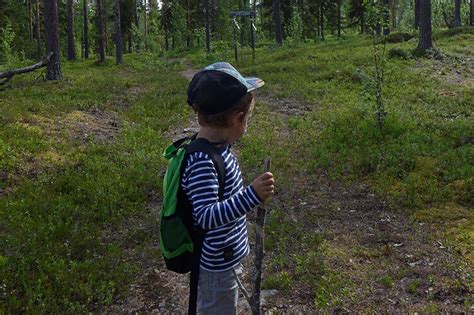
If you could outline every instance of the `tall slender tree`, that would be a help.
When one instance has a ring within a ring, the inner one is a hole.
[[[470,0],[470,25],[473,26],[474,26],[474,0]]]
[[[83,40],[84,54],[84,58],[87,59],[89,58],[89,44],[88,25],[88,0],[83,0]]]
[[[324,1],[320,0],[319,3],[319,22],[320,36],[320,40],[323,41],[325,40],[324,29],[324,23],[325,9],[325,5]]]
[[[73,0],[67,0],[66,4],[67,10],[67,43],[68,55],[67,59],[70,60],[75,60],[76,58],[75,48],[74,29],[74,15]]]
[[[390,34],[390,8],[389,10],[390,5],[389,0],[383,0],[383,6],[382,10],[383,18],[383,34],[386,36]]]
[[[148,21],[147,14],[148,16],[147,4],[147,0],[144,0],[144,30],[145,38],[148,34]]]
[[[140,30],[139,23],[139,16],[138,12],[139,2],[136,2],[140,0],[135,0],[135,8],[134,13],[136,32],[139,33],[139,28]],[[136,52],[140,52],[141,47],[141,39],[138,33],[133,36],[136,36]]]
[[[209,0],[204,0],[205,14],[205,26],[206,44],[206,49],[207,53],[210,53],[210,29],[209,14],[210,16],[209,7]]]
[[[104,19],[105,13],[104,4],[103,0],[97,0],[97,30],[98,34],[97,39],[97,45],[99,60],[100,63],[105,63],[105,25]]]
[[[115,15],[115,32],[114,36],[116,49],[116,64],[122,64],[123,48],[123,42],[121,24],[121,23],[120,0],[115,0],[115,9],[114,7]]]
[[[395,29],[397,28],[397,9],[398,3],[397,5],[397,0],[391,0],[391,10],[392,24],[392,28]]]
[[[31,1],[33,0],[27,0],[28,4],[28,28],[29,40],[30,44],[33,43],[33,22],[32,5]],[[31,47],[33,46],[30,46],[29,54],[29,58],[32,59],[34,54]]]
[[[275,30],[275,40],[277,45],[282,45],[282,31],[280,13],[280,0],[273,0],[273,15]]]
[[[45,0],[44,3],[45,35],[46,49],[47,53],[52,52],[54,53],[49,62],[47,66],[46,77],[47,80],[61,80],[62,76],[60,62],[59,36],[58,25],[58,11],[57,0]]]
[[[337,17],[338,21],[337,22],[338,34],[338,38],[342,37],[341,36],[341,26],[342,28],[341,21],[341,14],[342,16],[341,4],[342,0],[337,0],[337,12],[338,16]]]
[[[415,14],[415,29],[418,29],[420,25],[420,0],[415,0],[415,6],[414,4]]]
[[[37,55],[37,60],[40,61],[42,57],[41,40],[41,30],[40,11],[40,0],[36,0],[36,12],[35,25],[36,25],[35,29],[36,35]]]
[[[360,32],[361,34],[365,33],[365,9],[366,11],[364,0],[351,0],[350,3],[348,14],[349,19],[351,20],[354,25],[358,22],[359,22],[360,28]]]
[[[461,27],[461,0],[455,0],[454,20],[454,27]]]
[[[431,0],[418,0],[419,2],[420,15],[419,26],[419,40],[418,49],[424,50],[433,48],[432,41],[432,27],[431,14],[432,16],[431,9]]]
[[[121,26],[120,5],[120,0],[115,0],[115,32],[114,36],[116,49],[116,64],[122,64],[123,47],[123,43]]]

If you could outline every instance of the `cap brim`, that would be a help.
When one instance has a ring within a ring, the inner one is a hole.
[[[253,77],[244,77],[247,88],[247,92],[249,92],[257,89],[261,87],[265,84],[265,82],[259,78]]]
[[[226,62],[218,62],[208,66],[203,69],[206,70],[214,70],[224,72],[232,76],[238,80],[247,87],[247,92],[255,90],[263,86],[265,83],[264,81],[258,78],[254,77],[244,77],[230,64]]]

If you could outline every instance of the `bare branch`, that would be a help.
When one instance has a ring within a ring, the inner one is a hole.
[[[33,65],[26,67],[7,71],[7,72],[0,73],[0,79],[5,79],[1,81],[0,80],[0,85],[4,84],[10,80],[14,75],[26,73],[31,72],[35,70],[45,66],[49,63],[51,58],[54,54],[53,52],[49,52],[43,60]]]

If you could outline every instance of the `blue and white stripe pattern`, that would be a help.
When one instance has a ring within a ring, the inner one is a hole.
[[[211,158],[205,153],[197,152],[190,155],[187,159],[184,172],[181,179],[182,188],[193,205],[193,217],[195,225],[207,231],[204,240],[201,261],[201,267],[208,271],[225,271],[237,265],[243,257],[249,253],[248,239],[246,225],[246,213],[250,211],[261,202],[251,184],[244,189],[241,172],[235,156],[231,152],[227,144],[218,150],[223,158],[225,167],[225,187],[222,201],[218,202],[218,176]]]

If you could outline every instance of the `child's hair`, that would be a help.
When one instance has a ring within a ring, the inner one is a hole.
[[[247,93],[242,97],[232,106],[227,110],[223,112],[210,115],[206,115],[199,112],[199,105],[193,104],[193,108],[198,114],[198,118],[200,123],[207,126],[216,127],[229,127],[229,118],[233,113],[242,112],[246,115],[249,111],[253,102],[254,96],[254,92],[252,91]]]

